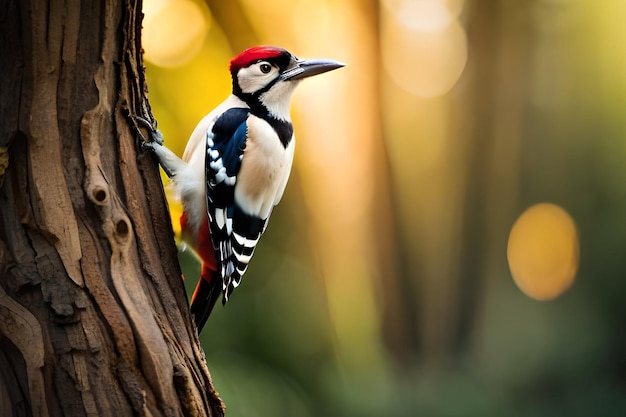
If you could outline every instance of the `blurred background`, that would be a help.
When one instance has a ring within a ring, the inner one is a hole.
[[[151,104],[168,146],[180,155],[196,123],[230,93],[229,60],[245,48],[259,44],[281,45],[301,58],[331,58],[347,63],[346,68],[304,81],[295,93],[292,111],[297,138],[295,163],[285,197],[274,213],[241,286],[225,308],[217,306],[201,337],[214,382],[232,416],[626,416],[626,118],[626,0],[536,0],[230,0],[145,0],[143,39]],[[200,266],[188,249],[180,254],[189,295],[194,289]],[[171,201],[175,229],[181,208]]]

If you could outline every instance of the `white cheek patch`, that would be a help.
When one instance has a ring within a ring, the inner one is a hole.
[[[260,74],[257,72],[255,67],[249,67],[245,68],[242,68],[237,74],[238,83],[243,93],[251,94],[263,88],[278,76],[277,72],[273,72],[266,74]]]

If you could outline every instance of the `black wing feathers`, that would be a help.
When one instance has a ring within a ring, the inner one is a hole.
[[[247,135],[247,121],[251,110],[243,108],[234,108],[226,111],[216,120],[211,131],[207,133],[207,156],[205,164],[205,172],[207,184],[207,205],[212,242],[219,262],[219,274],[222,282],[223,304],[227,301],[230,294],[239,284],[260,237],[265,228],[266,220],[253,215],[246,214],[236,202],[234,196],[236,181],[246,145]]]

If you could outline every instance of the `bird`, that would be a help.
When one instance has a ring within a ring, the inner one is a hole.
[[[155,126],[151,130],[151,140],[143,143],[143,148],[154,153],[172,183],[183,206],[183,211],[180,219],[182,240],[191,247],[202,263],[201,275],[191,299],[190,311],[197,329],[200,334],[220,295],[224,306],[241,281],[261,236],[266,229],[272,210],[280,201],[288,181],[294,156],[295,142],[294,130],[290,115],[290,108],[292,93],[301,80],[346,66],[342,62],[326,59],[301,60],[284,48],[273,46],[256,46],[245,50],[232,59],[229,66],[232,82],[232,93],[197,124],[189,139],[181,159],[164,145],[163,137]],[[144,119],[137,118],[146,126],[153,126]]]

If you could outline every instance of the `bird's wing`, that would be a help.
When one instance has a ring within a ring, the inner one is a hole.
[[[227,301],[230,294],[239,284],[265,226],[266,220],[244,213],[235,200],[234,193],[238,175],[243,157],[247,139],[247,122],[250,112],[248,108],[232,108],[223,113],[215,122],[211,130],[207,132],[207,153],[205,165],[208,216],[212,241],[218,260],[222,280],[223,304]]]

